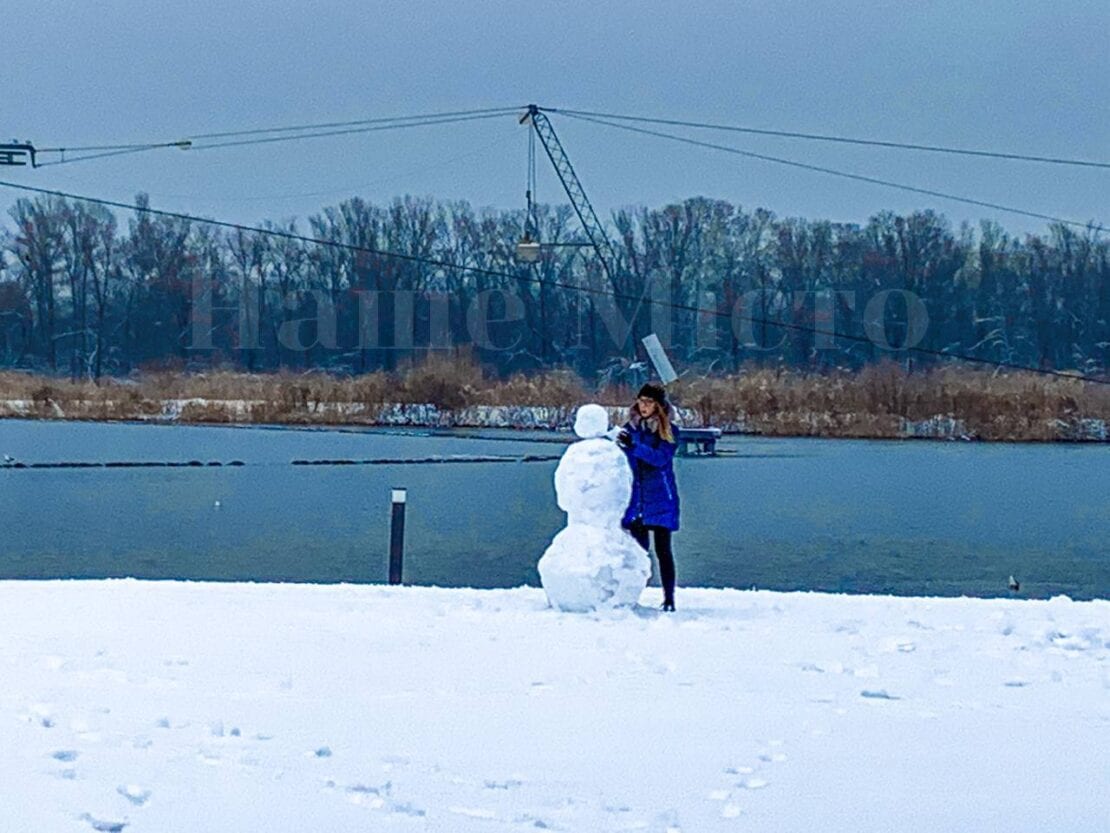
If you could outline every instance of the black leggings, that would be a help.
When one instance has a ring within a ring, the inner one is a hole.
[[[629,528],[630,533],[646,552],[649,548],[649,531],[654,533],[655,552],[659,567],[659,575],[664,593],[664,601],[673,603],[675,584],[675,567],[671,543],[672,531],[666,528],[658,526],[646,526],[637,521],[632,524]]]

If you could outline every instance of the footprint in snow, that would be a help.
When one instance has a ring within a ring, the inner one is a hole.
[[[722,771],[732,782],[732,786],[728,788],[711,790],[706,797],[712,801],[723,802],[720,813],[723,818],[738,818],[741,814],[741,806],[736,801],[737,790],[757,791],[766,788],[770,783],[767,779],[755,776],[755,768],[748,766],[729,766]],[[782,745],[782,740],[769,741],[771,748],[759,755],[759,760],[767,763],[786,761],[786,755],[772,750]]]
[[[98,819],[85,812],[79,819],[87,822],[92,828],[100,833],[121,833],[128,826],[129,822]]]
[[[117,788],[117,793],[135,806],[141,806],[145,805],[152,795],[151,791],[132,784],[133,785],[122,785]]]
[[[768,751],[763,753],[758,756],[760,761],[771,763],[777,763],[787,761],[787,754],[780,752],[772,752]]]
[[[51,707],[43,704],[37,704],[29,707],[28,712],[20,716],[29,723],[40,725],[41,727],[49,729],[55,727],[55,719]]]
[[[681,833],[682,829],[678,820],[678,813],[674,808],[670,808],[656,815],[651,829],[662,831],[662,833]]]
[[[796,664],[800,671],[811,673],[820,673],[841,674],[846,670],[841,662],[804,662]]]
[[[391,813],[413,817],[424,817],[426,814],[425,810],[408,802],[387,802],[387,808]]]
[[[881,641],[879,649],[881,653],[887,654],[896,653],[912,653],[916,651],[916,644],[911,640],[905,637],[890,637]]]
[[[448,807],[448,811],[454,814],[470,818],[479,819],[494,820],[498,817],[495,811],[484,808],[479,808],[459,806]]]
[[[76,760],[80,753],[75,750],[58,750],[51,753],[51,757],[62,762],[72,762]]]
[[[379,785],[372,785],[361,783],[352,784],[342,789],[348,801],[353,804],[366,807],[373,810],[383,810],[392,814],[418,818],[426,817],[426,810],[410,802],[397,800],[392,798],[393,786],[391,780]],[[324,786],[329,789],[336,789],[340,786],[333,780],[327,780]]]
[[[734,803],[729,803],[722,807],[721,814],[722,818],[732,819],[740,817],[742,811],[740,806]]]
[[[209,724],[209,732],[214,737],[223,737],[227,736],[234,737],[241,737],[241,731],[237,726],[233,726],[228,730],[225,731],[225,726],[222,720],[217,720]]]
[[[369,807],[371,809],[382,809],[385,805],[393,787],[390,781],[378,786],[369,785],[358,783],[346,787],[345,792],[349,802],[356,805]],[[335,786],[334,782],[328,782],[328,786]]]
[[[513,823],[537,829],[552,829],[552,824],[542,818],[525,813],[516,816],[512,819]]]
[[[860,692],[860,696],[868,699],[887,700],[900,700],[901,698],[895,695],[890,694],[884,689],[879,689],[877,690],[864,690]]]
[[[348,794],[389,796],[392,789],[392,782],[387,780],[384,784],[378,785],[368,785],[360,783],[352,784],[345,788]],[[326,784],[331,787],[335,787],[335,782],[330,781]]]

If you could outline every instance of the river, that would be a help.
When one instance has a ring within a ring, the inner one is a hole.
[[[491,587],[539,584],[534,564],[564,520],[555,503],[552,479],[556,461],[294,466],[293,459],[412,459],[429,457],[559,455],[568,435],[543,432],[289,429],[0,420],[0,453],[24,462],[242,462],[237,467],[38,469],[0,468],[0,578],[73,578],[114,577],[317,582],[378,582],[386,577],[390,487],[407,487],[405,581],[429,585]],[[1110,449],[1104,445],[1014,444],[743,437],[725,437],[718,458],[680,458],[675,466],[682,502],[682,529],[674,538],[680,585],[927,595],[1006,596],[1010,574],[1020,579],[1022,597],[1110,598]]]

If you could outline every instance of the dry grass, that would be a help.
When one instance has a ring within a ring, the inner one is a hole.
[[[973,368],[951,367],[908,375],[899,365],[889,363],[871,366],[859,372],[818,375],[759,369],[728,377],[704,377],[678,383],[675,392],[687,406],[696,409],[704,421],[711,424],[744,423],[757,432],[777,435],[900,436],[902,420],[920,421],[939,416],[960,420],[972,435],[991,440],[1048,440],[1060,438],[1054,421],[1074,422],[1085,417],[1110,421],[1110,386],[1028,372],[1001,375]]]
[[[472,355],[435,356],[421,364],[393,374],[380,372],[354,377],[337,377],[322,372],[259,374],[224,372],[189,374],[162,372],[144,373],[125,380],[105,380],[99,385],[10,372],[0,373],[0,415],[23,415],[45,418],[130,419],[159,416],[168,411],[186,422],[374,423],[382,407],[391,404],[430,404],[447,413],[478,405],[569,407],[591,400],[614,405],[629,401],[634,392],[624,389],[594,390],[573,372],[562,370],[498,379],[489,377]],[[762,434],[858,437],[902,437],[903,422],[948,417],[961,422],[966,433],[989,440],[1054,440],[1068,435],[1062,427],[1086,418],[1110,422],[1110,386],[1032,373],[999,374],[960,366],[907,375],[897,364],[880,364],[856,373],[807,374],[752,367],[729,377],[697,377],[674,384],[671,394],[686,407],[695,409],[703,423],[739,427]],[[6,399],[26,402],[22,411],[13,410]]]

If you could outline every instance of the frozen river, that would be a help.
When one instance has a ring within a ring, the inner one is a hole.
[[[0,469],[0,578],[113,577],[376,583],[386,576],[390,487],[408,487],[405,581],[448,586],[500,587],[539,583],[534,564],[564,518],[554,503],[553,461],[294,466],[293,459],[402,459],[454,456],[558,456],[568,435],[506,431],[452,432],[361,430],[343,431],[49,422],[0,421],[0,452],[23,462],[243,462],[237,467],[44,469]],[[723,457],[678,460],[676,469],[683,506],[683,529],[674,537],[680,585],[951,595],[1008,596],[1007,576],[1021,580],[1021,595],[1110,598],[1110,447],[1087,445],[1019,445],[730,437],[722,443]]]

